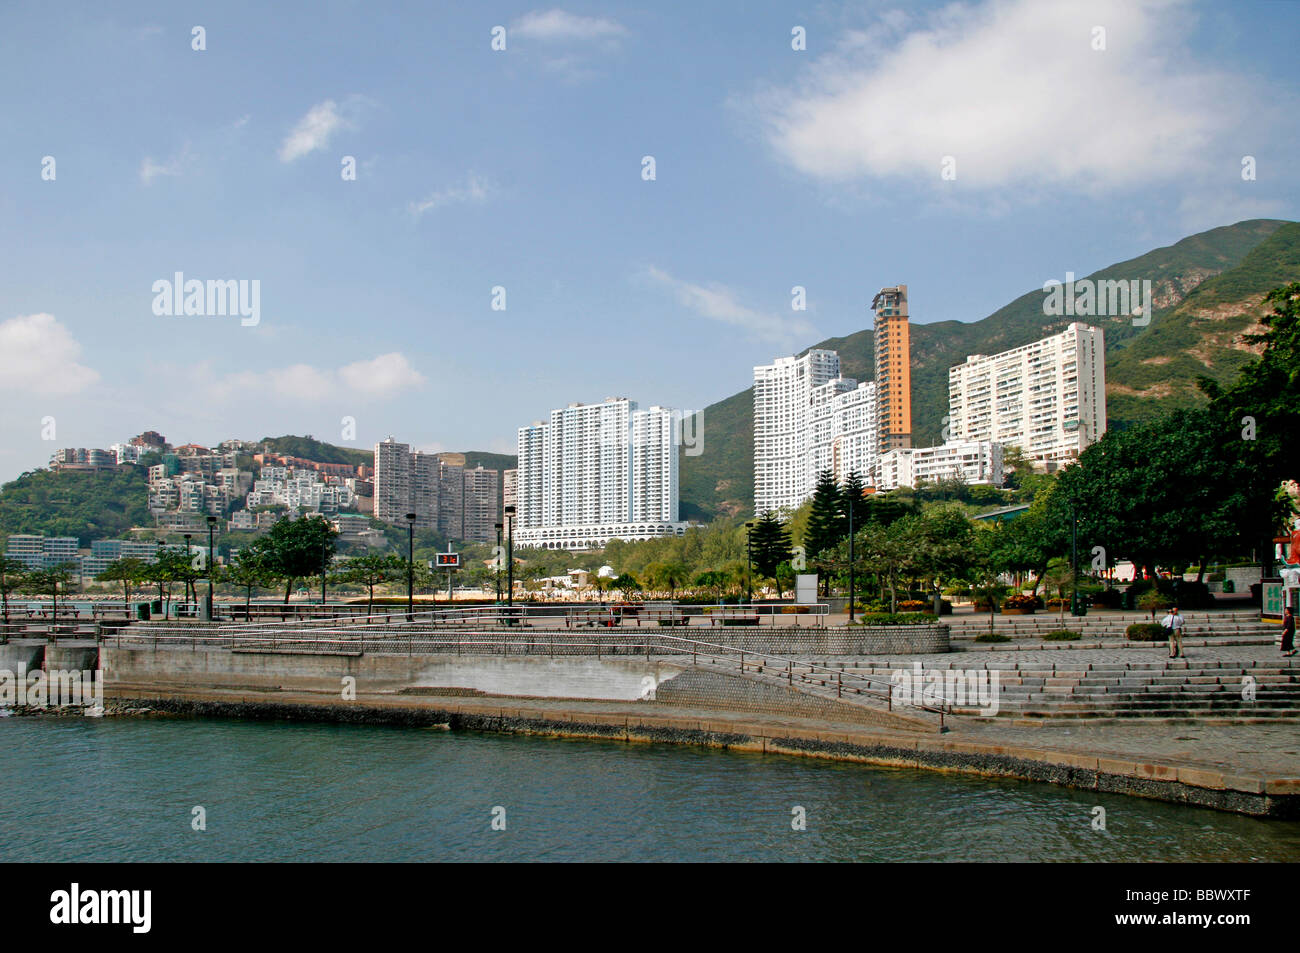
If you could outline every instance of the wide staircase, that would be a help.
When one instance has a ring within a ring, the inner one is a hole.
[[[1128,625],[1153,621],[1148,613],[1093,610],[1088,616],[1073,617],[1067,611],[1063,620],[1059,613],[1040,611],[1031,615],[994,614],[994,632],[1016,639],[1041,640],[1045,634],[1062,628],[1081,633],[1080,642],[1127,641],[1125,634]],[[1243,644],[1267,644],[1280,637],[1280,625],[1261,621],[1258,609],[1223,611],[1185,611],[1181,613],[1186,621],[1185,638],[1199,642]],[[950,628],[950,641],[964,644],[989,631],[988,613],[959,613],[942,619]],[[982,648],[986,643],[974,643]]]
[[[999,684],[997,714],[985,715],[970,704],[954,704],[951,713],[962,716],[1031,719],[1102,719],[1155,718],[1236,722],[1258,720],[1300,720],[1300,658],[1195,658],[1118,661],[1026,661],[990,662],[979,667],[997,671]],[[860,666],[857,672],[886,678],[899,666]],[[959,657],[937,663],[926,662],[925,671],[962,669]]]

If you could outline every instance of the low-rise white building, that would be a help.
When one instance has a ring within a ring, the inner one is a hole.
[[[961,441],[925,448],[899,448],[888,451],[880,456],[877,489],[887,491],[903,486],[916,488],[923,483],[935,483],[945,480],[958,480],[970,485],[1001,486],[1004,481],[1002,445],[991,441]]]

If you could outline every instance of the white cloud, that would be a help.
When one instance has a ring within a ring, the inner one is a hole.
[[[152,157],[145,157],[142,162],[139,174],[143,184],[148,185],[157,177],[162,176],[176,177],[181,176],[194,157],[189,143],[186,143],[179,153],[162,162],[155,162]]]
[[[101,376],[95,371],[78,363],[83,348],[53,315],[40,313],[16,317],[0,324],[0,389],[44,396],[59,396],[77,393],[96,383]]]
[[[426,378],[413,368],[405,356],[398,352],[390,352],[366,361],[354,362],[339,369],[339,376],[344,387],[370,397],[390,397],[402,391],[419,388],[426,382]]]
[[[268,372],[242,371],[220,376],[212,376],[210,364],[196,369],[190,376],[201,381],[206,377],[207,388],[213,400],[227,400],[250,395],[269,395],[286,400],[307,403],[358,397],[386,399],[408,390],[418,389],[426,383],[426,378],[414,369],[406,357],[398,352],[390,352],[371,359],[354,362],[336,369],[318,367],[303,363]]]
[[[785,342],[796,339],[803,339],[815,334],[815,330],[810,323],[792,312],[790,317],[783,317],[778,314],[758,311],[741,304],[735,292],[723,285],[716,283],[703,285],[680,280],[654,266],[647,269],[648,276],[660,284],[673,290],[679,302],[700,316],[744,329],[755,337],[772,341]]]
[[[333,99],[316,104],[301,118],[282,143],[279,152],[280,161],[288,163],[319,149],[326,148],[336,132],[350,125]]]
[[[471,172],[463,186],[454,186],[433,192],[420,201],[410,202],[409,209],[412,215],[419,217],[428,211],[452,204],[467,202],[483,202],[496,191],[489,181]]]
[[[759,95],[753,103],[769,144],[794,168],[816,179],[832,182],[901,177],[939,185],[942,157],[955,158],[958,188],[982,188],[1018,185],[1091,189],[1136,186],[1205,172],[1207,146],[1231,136],[1243,103],[1251,101],[1241,81],[1196,62],[1182,41],[1194,18],[1179,1],[1139,0],[1009,0],[976,6],[953,3],[921,22],[898,16],[883,17],[874,31],[850,33],[835,51],[816,60],[802,85]],[[1105,26],[1106,50],[1093,49],[1094,26]]]
[[[546,41],[584,40],[609,40],[627,35],[627,29],[615,20],[598,17],[590,17],[569,13],[559,8],[546,11],[536,11],[528,13],[513,24],[511,30],[514,34],[528,38]]]

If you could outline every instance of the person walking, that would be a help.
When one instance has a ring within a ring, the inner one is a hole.
[[[1160,624],[1169,632],[1169,658],[1185,657],[1183,650],[1183,633],[1185,625],[1185,620],[1179,613],[1177,606],[1172,606]]]
[[[1295,628],[1295,620],[1292,608],[1288,605],[1284,611],[1281,650],[1283,655],[1292,656],[1296,654],[1296,650],[1294,646]]]

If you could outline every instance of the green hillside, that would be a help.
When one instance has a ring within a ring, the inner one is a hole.
[[[1127,317],[1081,319],[1105,329],[1107,345],[1108,413],[1111,426],[1122,427],[1165,405],[1194,400],[1194,380],[1200,374],[1229,377],[1252,356],[1239,341],[1265,291],[1300,276],[1300,225],[1274,220],[1253,220],[1213,229],[1084,276],[1092,280],[1151,279],[1155,310],[1150,326],[1135,328]],[[1041,284],[980,321],[911,325],[913,442],[917,447],[939,443],[943,418],[947,412],[948,369],[972,354],[992,354],[1024,345],[1061,330],[1076,318],[1044,316]],[[752,388],[706,407],[703,412],[704,454],[681,459],[682,518],[704,518],[751,510],[753,497],[752,450]],[[869,329],[813,345],[839,351],[843,376],[866,380],[873,379],[874,338]]]
[[[499,470],[514,469],[517,465],[517,455],[504,454],[482,451],[465,451],[464,455],[467,467],[472,468],[481,466],[487,469],[494,469]]]
[[[267,451],[324,463],[363,465],[373,465],[373,449],[366,450],[336,446],[317,440],[310,436],[285,435],[277,438],[265,437],[261,442]]]
[[[140,466],[123,470],[105,471],[38,470],[24,474],[0,488],[0,535],[29,534],[78,537],[80,546],[87,547],[92,539],[120,537],[132,527],[153,525],[147,506],[147,472]]]

